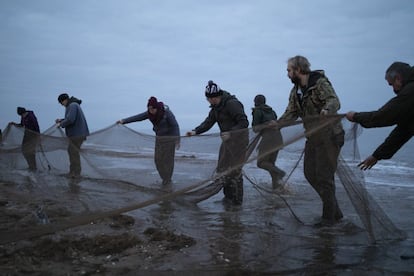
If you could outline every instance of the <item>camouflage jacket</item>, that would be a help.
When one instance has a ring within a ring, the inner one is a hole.
[[[328,114],[337,114],[337,112],[340,108],[340,102],[330,82],[321,69],[310,73],[307,87],[303,91],[302,97],[298,92],[299,88],[296,84],[292,89],[289,98],[289,103],[284,113],[280,118],[282,120],[295,120],[300,117],[304,120],[304,125],[305,129],[309,130],[320,123],[318,118],[315,119],[320,113],[324,109],[328,110]],[[333,126],[332,125],[333,134],[338,134],[343,131],[341,123],[339,122]],[[311,120],[307,120],[307,117],[311,117]]]

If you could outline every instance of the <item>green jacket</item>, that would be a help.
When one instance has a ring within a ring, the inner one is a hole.
[[[277,115],[275,111],[269,106],[265,104],[261,104],[263,105],[256,106],[252,108],[252,126],[254,131],[257,132],[261,129],[260,128],[259,126],[264,124],[267,122],[277,119]]]

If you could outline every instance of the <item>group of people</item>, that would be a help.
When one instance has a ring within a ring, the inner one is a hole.
[[[72,178],[76,178],[80,176],[81,170],[80,149],[82,144],[86,139],[89,134],[89,128],[85,117],[80,105],[82,101],[74,97],[69,97],[68,93],[63,93],[58,96],[58,102],[65,107],[65,117],[60,119],[55,119],[56,126],[64,128],[67,137],[69,141],[67,149],[70,163],[69,173],[66,175]],[[36,156],[36,148],[39,144],[39,133],[40,133],[38,121],[33,111],[27,110],[23,107],[17,107],[17,114],[21,116],[21,120],[20,123],[10,122],[11,125],[24,128],[24,134],[22,142],[22,153],[28,164],[30,171],[37,171]]]
[[[261,94],[256,95],[252,112],[252,129],[261,136],[257,163],[258,167],[267,170],[271,176],[273,188],[278,188],[285,172],[275,165],[278,153],[283,144],[283,140],[280,130],[280,122],[288,120],[293,121],[301,117],[306,133],[306,142],[304,152],[304,174],[306,179],[318,194],[322,202],[322,216],[318,225],[333,225],[344,217],[335,196],[335,175],[339,154],[344,142],[344,130],[339,119],[323,128],[319,127],[327,115],[337,115],[340,108],[340,101],[330,81],[322,70],[311,71],[309,59],[302,56],[295,56],[287,60],[287,75],[293,84],[285,112],[278,118],[276,113],[266,102],[265,96]],[[187,132],[187,136],[199,135],[208,131],[217,123],[219,128],[222,142],[220,148],[216,171],[217,175],[214,180],[223,188],[224,200],[235,205],[243,204],[243,186],[242,167],[245,161],[249,140],[249,122],[242,103],[235,96],[219,87],[216,83],[210,80],[205,87],[204,94],[210,105],[210,110],[205,120],[192,130]],[[387,139],[367,158],[360,163],[359,167],[364,170],[372,168],[378,160],[391,158],[414,134],[414,69],[407,63],[395,62],[387,69],[385,78],[397,95],[375,112],[348,112],[345,117],[350,121],[358,123],[367,128],[397,125]],[[147,102],[147,110],[139,114],[117,121],[120,125],[149,119],[153,125],[153,129],[156,135],[154,162],[164,185],[172,182],[175,151],[180,145],[180,130],[176,118],[167,105],[152,97]],[[82,143],[90,133],[80,105],[81,101],[62,93],[58,98],[59,103],[66,107],[65,118],[56,120],[57,125],[64,128],[70,140],[68,151],[70,158],[70,175],[80,175],[80,166],[79,151]],[[33,112],[24,109],[17,109],[22,118],[21,125],[31,130],[35,119]],[[37,168],[33,162],[32,148],[23,146],[25,157],[32,169]]]

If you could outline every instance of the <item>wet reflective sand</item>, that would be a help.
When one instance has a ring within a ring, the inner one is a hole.
[[[103,272],[107,275],[144,275],[147,271],[164,272],[190,272],[205,275],[220,275],[295,274],[300,275],[329,274],[336,275],[409,274],[414,272],[414,230],[412,198],[414,188],[406,187],[377,186],[368,190],[377,201],[397,227],[405,232],[408,238],[404,240],[381,241],[370,245],[367,234],[341,186],[337,188],[338,199],[345,216],[341,222],[333,227],[317,228],[313,226],[321,212],[320,201],[312,189],[302,180],[293,178],[286,191],[277,195],[258,190],[246,181],[244,204],[237,207],[223,203],[221,192],[197,205],[188,204],[184,201],[164,200],[121,214],[109,216],[107,212],[153,199],[180,189],[186,184],[176,182],[170,187],[164,187],[157,182],[143,188],[123,183],[82,179],[75,181],[62,177],[45,174],[33,175],[22,173],[12,182],[1,183],[1,263],[0,272],[17,274],[50,272],[57,275]],[[41,205],[49,220],[49,224],[42,224],[34,212]],[[44,229],[52,229],[69,221],[80,226],[68,225],[52,234],[44,235]],[[44,251],[46,243],[55,252],[53,258]],[[260,187],[270,190],[270,183],[259,182]],[[78,245],[81,238],[83,242],[84,246]],[[63,248],[72,248],[70,253]],[[14,265],[18,260],[22,266]],[[34,237],[23,239],[24,235]],[[7,239],[18,240],[10,243]]]

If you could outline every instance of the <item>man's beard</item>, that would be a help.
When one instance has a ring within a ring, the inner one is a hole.
[[[290,78],[292,83],[296,85],[300,85],[301,82],[299,77],[295,74]]]

